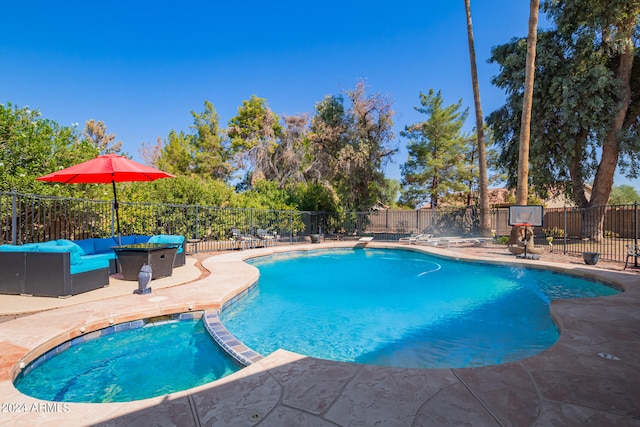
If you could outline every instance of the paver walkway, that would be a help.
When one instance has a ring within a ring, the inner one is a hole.
[[[154,287],[154,294],[142,296],[127,293],[84,302],[78,302],[0,323],[0,425],[23,426],[45,425],[182,426],[409,426],[436,425],[509,426],[551,425],[640,426],[640,286],[638,273],[607,270],[576,264],[563,265],[573,274],[607,280],[625,288],[626,292],[614,296],[592,299],[553,301],[551,310],[562,331],[560,340],[546,352],[518,362],[481,368],[424,370],[388,368],[319,360],[279,350],[251,366],[215,382],[182,392],[134,402],[99,404],[69,404],[45,402],[23,395],[14,388],[11,381],[21,362],[26,362],[54,345],[86,332],[115,323],[168,313],[217,308],[224,301],[256,281],[257,269],[241,261],[246,257],[287,250],[282,247],[229,252],[206,259],[202,265],[212,273],[205,278],[180,286]],[[499,263],[514,262],[513,258],[428,248],[411,247],[443,255]],[[346,242],[296,246],[295,250],[354,245]],[[560,266],[543,260],[518,263],[560,270]],[[0,313],[10,311],[4,296],[0,296]],[[371,243],[370,247],[395,247],[399,245]],[[196,270],[192,261],[185,269]]]

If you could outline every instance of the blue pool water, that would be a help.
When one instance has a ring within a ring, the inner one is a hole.
[[[25,394],[45,400],[64,402],[121,402],[153,397],[187,389],[219,379],[240,369],[218,347],[205,329],[201,320],[184,320],[157,324],[110,334],[73,346],[38,366],[25,375],[18,378],[15,383],[16,388]]]
[[[483,366],[515,361],[538,353],[557,342],[559,333],[549,314],[549,301],[554,299],[591,297],[615,294],[619,291],[597,283],[546,271],[496,266],[447,260],[408,250],[364,249],[348,249],[290,253],[256,259],[252,262],[260,271],[259,285],[246,297],[222,312],[221,320],[232,334],[259,353],[266,355],[280,348],[319,358],[389,366],[426,368]]]

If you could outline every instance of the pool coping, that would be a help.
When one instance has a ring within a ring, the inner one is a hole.
[[[202,263],[212,273],[208,277],[190,284],[155,290],[149,298],[128,295],[42,312],[0,324],[0,401],[15,405],[12,412],[0,413],[0,423],[9,419],[15,425],[32,425],[34,421],[53,420],[81,425],[98,424],[108,421],[125,424],[153,413],[156,419],[181,419],[180,425],[198,425],[207,421],[244,417],[242,425],[252,425],[267,418],[280,420],[291,414],[341,425],[357,422],[371,423],[384,420],[393,425],[403,425],[427,417],[444,416],[449,420],[485,420],[497,424],[528,424],[553,420],[597,419],[630,425],[640,422],[640,383],[637,379],[640,365],[633,357],[640,348],[640,333],[629,327],[640,320],[637,308],[640,303],[637,274],[633,272],[605,271],[593,267],[547,263],[543,261],[500,259],[470,255],[454,250],[374,242],[338,242],[289,247],[273,247],[227,253],[210,257]],[[551,270],[611,283],[625,290],[622,294],[577,302],[573,300],[552,303],[551,311],[561,330],[561,337],[555,345],[540,354],[519,362],[480,368],[422,370],[386,368],[322,361],[283,351],[278,351],[223,379],[186,391],[134,402],[101,404],[69,404],[63,409],[20,394],[11,383],[22,361],[28,363],[30,355],[43,352],[92,328],[161,315],[199,310],[214,314],[227,302],[256,284],[258,270],[243,261],[248,258],[282,252],[354,246],[413,250],[445,257],[501,265],[520,265]],[[399,376],[407,376],[411,386],[421,390],[408,396],[388,381]],[[341,386],[329,397],[316,388],[330,381]],[[304,389],[317,392],[315,397],[299,395]],[[373,394],[360,387],[365,385],[386,395]],[[295,377],[283,376],[284,369],[295,370]],[[371,405],[380,410],[364,412],[362,408]],[[597,354],[618,356],[619,360],[608,359]],[[318,370],[333,374],[319,376]],[[561,385],[551,383],[550,375]]]

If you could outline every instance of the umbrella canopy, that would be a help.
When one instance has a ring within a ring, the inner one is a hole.
[[[120,229],[116,189],[115,182],[152,181],[163,178],[175,177],[173,175],[139,163],[120,155],[112,154],[106,154],[76,165],[37,178],[35,179],[43,181],[75,184],[90,183],[101,183],[106,184],[111,183],[113,187],[115,209],[118,235],[120,235]]]
[[[139,163],[120,155],[112,154],[107,154],[98,156],[88,161],[36,178],[37,180],[55,182],[76,184],[87,183],[109,183],[118,182],[151,181],[163,178],[175,177],[173,175]]]

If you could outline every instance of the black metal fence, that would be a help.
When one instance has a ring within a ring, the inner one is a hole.
[[[276,235],[278,243],[292,243],[306,241],[311,235],[318,234],[327,239],[353,239],[368,235],[378,241],[396,241],[402,237],[420,233],[427,233],[439,236],[465,236],[477,234],[478,224],[477,212],[473,209],[403,210],[377,210],[346,214],[230,208],[194,205],[119,202],[120,227],[122,235],[139,234],[181,234],[194,244],[197,240],[199,251],[212,251],[238,248],[233,239],[233,229],[245,234],[255,234],[260,228]],[[0,243],[24,244],[62,238],[74,240],[87,238],[112,236],[116,234],[115,209],[111,201],[62,198],[24,194],[13,191],[0,194]],[[575,208],[544,209],[543,227],[535,227],[536,244],[545,245],[551,250],[574,254],[585,252],[600,252],[601,259],[624,262],[626,255],[626,244],[638,244],[638,204],[596,208],[598,212]],[[509,236],[511,228],[508,224],[508,207],[491,210],[492,228],[497,236]],[[602,239],[583,239],[585,220],[604,214]]]

